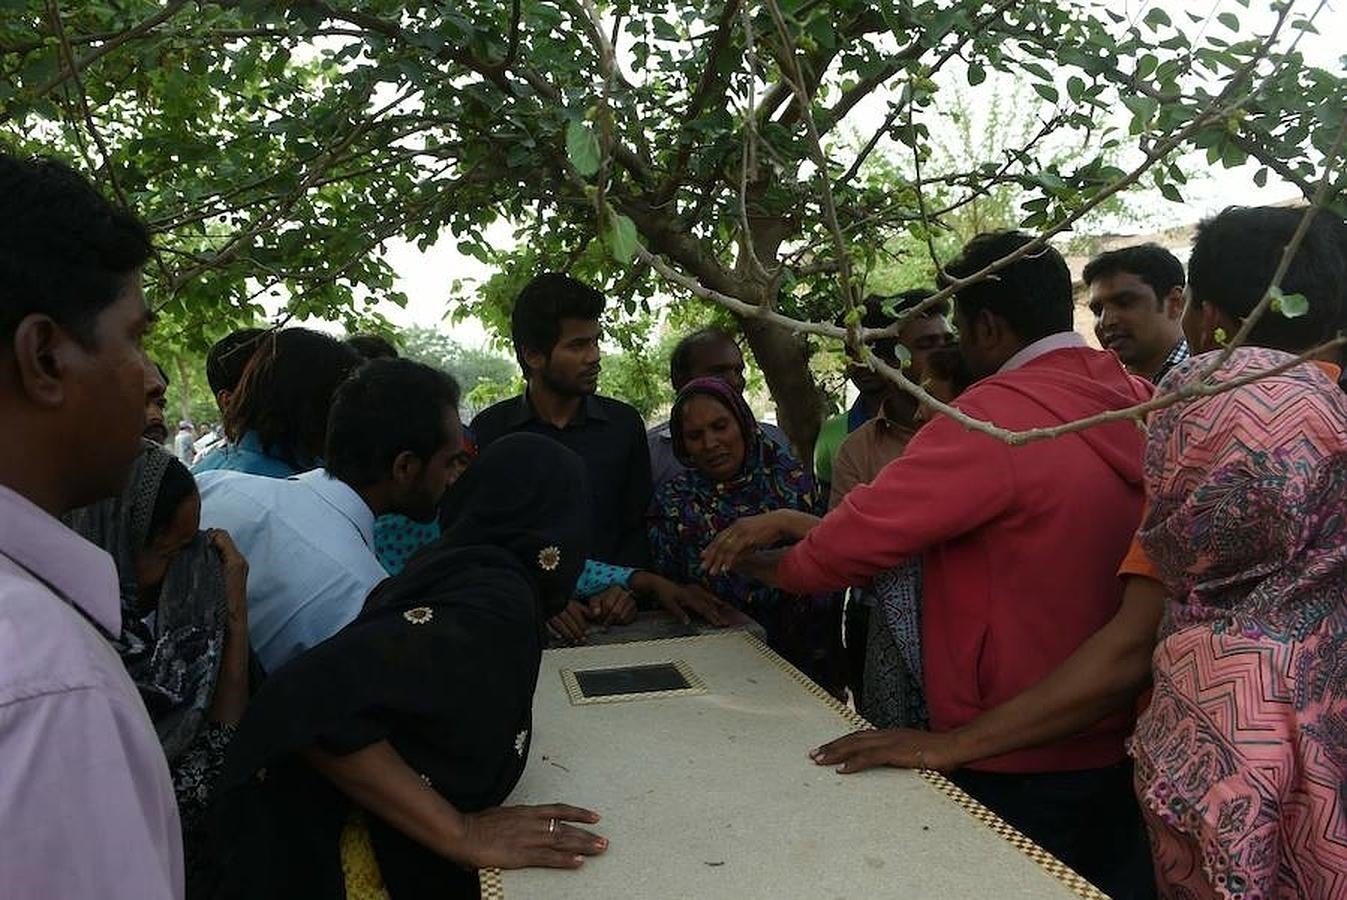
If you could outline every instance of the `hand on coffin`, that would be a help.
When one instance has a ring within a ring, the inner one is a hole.
[[[614,585],[587,600],[585,613],[590,620],[605,626],[614,624],[623,625],[631,623],[636,618],[637,608],[634,597],[631,592],[619,585]]]
[[[553,637],[562,639],[569,643],[583,643],[588,629],[587,619],[588,611],[584,604],[572,599],[565,609],[550,619],[548,623],[548,630]]]
[[[716,628],[742,623],[743,616],[729,604],[721,600],[703,586],[694,584],[681,584],[656,576],[651,576],[651,590],[665,609],[683,624],[691,624],[691,613]]]
[[[783,536],[778,511],[741,518],[718,534],[701,553],[701,562],[704,574],[711,577],[726,573],[744,556],[776,544]]]
[[[466,815],[461,859],[477,868],[493,867],[506,869],[530,867],[579,868],[587,856],[602,854],[608,847],[608,840],[591,832],[565,823],[579,822],[591,825],[599,821],[599,814],[589,810],[562,804],[498,807]]]
[[[956,769],[968,761],[961,755],[958,732],[933,732],[910,729],[895,729],[875,730],[871,729],[855,732],[812,750],[809,755],[817,765],[835,766],[839,773],[849,774],[880,766],[927,769],[945,772]]]

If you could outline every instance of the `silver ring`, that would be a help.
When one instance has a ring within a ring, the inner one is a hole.
[[[553,836],[556,832],[557,828],[557,818],[550,818],[548,826],[548,834]]]

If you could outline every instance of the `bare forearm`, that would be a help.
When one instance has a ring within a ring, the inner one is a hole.
[[[243,717],[249,698],[249,645],[245,631],[241,636],[232,631],[227,633],[222,654],[221,665],[211,709],[211,720],[224,725],[237,725]]]
[[[1152,652],[1165,598],[1163,587],[1150,579],[1130,578],[1119,612],[1106,626],[1086,641],[1054,671],[1034,686],[978,718],[951,735],[956,766],[1069,737],[1133,703],[1150,681]]]
[[[421,779],[388,742],[382,741],[351,754],[338,757],[314,747],[305,752],[306,760],[330,780],[354,802],[412,839],[441,855],[471,865],[463,856],[467,828],[464,816]]]
[[[785,551],[780,549],[762,551],[750,554],[740,558],[733,566],[734,571],[772,587],[778,587],[776,575],[777,566]]]
[[[820,517],[802,511],[791,509],[780,509],[771,513],[778,527],[779,541],[789,542],[793,543],[800,540],[812,530],[821,521]]]

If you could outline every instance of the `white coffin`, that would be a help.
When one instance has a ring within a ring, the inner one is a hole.
[[[483,870],[483,900],[610,900],[694,898],[893,898],[951,900],[958,898],[1103,898],[1096,889],[935,773],[884,769],[845,777],[808,759],[809,749],[866,724],[749,634],[730,633],[617,645],[548,650],[544,655],[535,701],[534,735],[529,766],[508,804],[563,802],[595,809],[604,817],[596,830],[610,839],[610,848],[577,871]],[[677,661],[705,684],[705,692],[576,704],[562,671]]]

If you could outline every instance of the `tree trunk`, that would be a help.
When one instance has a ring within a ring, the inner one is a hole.
[[[812,471],[813,451],[827,405],[825,396],[815,381],[809,366],[810,349],[805,337],[773,323],[751,317],[740,317],[741,327],[759,367],[763,372],[778,411],[779,424],[789,437],[798,458]],[[749,215],[753,251],[769,271],[777,265],[780,244],[796,230],[794,223],[782,217]],[[759,305],[776,301],[777,284],[764,285],[754,275],[754,267],[748,257],[748,249],[741,239],[739,258],[736,265],[736,274],[742,279],[753,280],[759,289],[759,295],[751,300]],[[750,191],[750,196],[766,187],[759,181]]]
[[[763,372],[779,414],[779,423],[790,439],[801,462],[812,469],[812,454],[827,403],[808,366],[809,350],[804,338],[782,327],[750,316],[740,318],[741,327],[758,366]],[[748,261],[746,253],[741,252],[733,270],[728,270],[693,237],[672,227],[668,213],[628,199],[622,204],[625,212],[632,218],[653,252],[663,253],[707,287],[758,306],[775,298],[776,285],[765,285]],[[769,270],[775,266],[781,243],[797,230],[796,225],[781,216],[750,217],[755,252]],[[751,190],[760,191],[765,187],[759,183]]]
[[[189,359],[185,356],[178,356],[177,362],[179,391],[178,395],[179,403],[179,419],[184,421],[191,420],[191,405],[192,401],[191,388],[191,365]]]
[[[741,320],[741,327],[758,366],[762,370],[777,408],[779,424],[790,439],[800,461],[812,470],[813,448],[822,424],[825,401],[808,365],[809,351],[804,337],[772,323],[757,319],[746,318]]]

